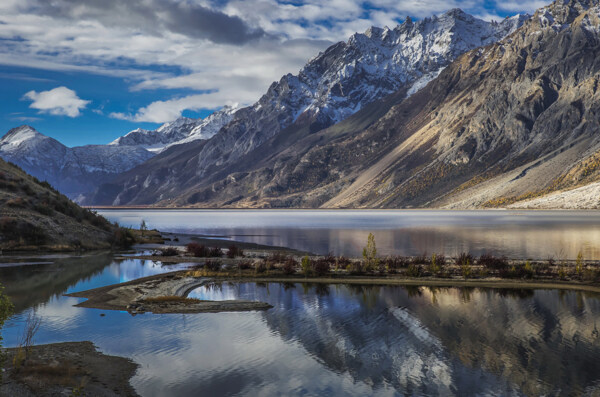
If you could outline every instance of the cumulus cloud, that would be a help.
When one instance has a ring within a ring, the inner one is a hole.
[[[77,96],[76,92],[67,88],[68,87],[61,86],[48,91],[44,91],[40,92],[32,91],[27,92],[23,97],[24,100],[31,100],[30,108],[39,110],[42,113],[46,113],[54,115],[62,115],[74,118],[80,116],[80,111],[85,108],[90,101],[81,99]]]
[[[109,116],[114,118],[138,122],[146,122],[163,123],[167,121],[171,121],[179,117],[184,110],[215,109],[215,104],[221,104],[234,106],[238,105],[225,99],[218,93],[212,93],[210,94],[203,94],[186,96],[181,98],[172,99],[164,101],[156,101],[147,106],[140,109],[135,114],[130,114],[118,112],[112,112]]]

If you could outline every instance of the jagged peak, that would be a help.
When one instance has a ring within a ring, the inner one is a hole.
[[[552,27],[561,29],[566,26],[571,24],[578,16],[593,8],[600,8],[600,3],[596,0],[557,0],[545,7],[538,9],[534,14],[535,19],[539,22],[542,27]]]
[[[364,34],[366,36],[370,38],[377,37],[381,37],[384,31],[385,30],[379,27],[372,26],[366,30]]]
[[[16,145],[22,142],[36,138],[46,138],[46,136],[40,133],[34,128],[28,125],[23,125],[18,127],[10,129],[2,138],[0,141],[5,144],[11,144]]]
[[[470,19],[475,17],[463,11],[462,9],[458,8],[454,8],[449,10],[442,14],[442,16],[446,16],[448,17],[464,19],[466,18]]]

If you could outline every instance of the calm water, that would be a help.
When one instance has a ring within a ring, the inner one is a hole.
[[[229,238],[234,240],[289,247],[321,254],[329,252],[351,256],[360,254],[370,231],[375,234],[378,249],[381,254],[415,255],[434,252],[452,256],[464,251],[478,255],[485,252],[516,258],[545,259],[552,257],[556,259],[575,259],[580,250],[587,259],[600,259],[600,211],[445,211],[423,210],[340,210],[336,211],[316,210],[106,210],[99,212],[111,220],[127,226],[138,226],[143,218],[151,228],[167,231],[202,234]]]
[[[129,357],[141,365],[132,383],[142,396],[293,395],[443,395],[597,395],[600,391],[600,297],[594,294],[548,290],[512,290],[334,286],[297,284],[222,284],[197,289],[191,295],[204,299],[255,299],[271,303],[275,307],[264,312],[171,315],[139,315],[72,307],[81,300],[62,296],[66,292],[77,291],[171,270],[157,263],[133,259],[117,262],[106,256],[58,260],[58,264],[0,268],[0,279],[15,302],[18,313],[4,328],[5,345],[16,345],[28,311],[35,309],[43,321],[35,343],[91,340],[105,353]]]

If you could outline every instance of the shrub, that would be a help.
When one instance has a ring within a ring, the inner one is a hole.
[[[161,255],[164,256],[175,256],[179,255],[179,251],[175,248],[173,247],[170,247],[160,250]]]
[[[195,257],[208,257],[209,251],[205,246],[195,242],[190,242],[186,247],[186,251],[191,254]]]
[[[533,277],[535,273],[534,265],[528,260],[527,260],[523,268],[524,277],[527,278],[533,278]]]
[[[254,264],[255,273],[260,274],[265,273],[267,270],[267,264],[265,260],[260,260]]]
[[[135,242],[135,238],[133,234],[129,229],[122,227],[118,227],[113,231],[112,242],[113,247],[120,249],[129,249]]]
[[[481,266],[485,267],[491,270],[499,271],[504,271],[508,269],[508,261],[506,257],[495,257],[494,255],[485,253],[481,255],[477,263]]]
[[[406,271],[406,275],[409,277],[420,277],[421,275],[421,266],[413,262],[409,264]]]
[[[364,273],[365,272],[364,263],[363,261],[352,261],[346,268],[349,273],[355,275],[359,275]]]
[[[535,268],[535,273],[538,275],[547,275],[551,273],[551,267],[554,263],[552,259],[548,259],[548,261],[546,262],[540,263],[539,262]]]
[[[277,252],[273,252],[267,259],[268,262],[273,263],[283,263],[285,262],[287,258],[285,254],[283,252],[275,251]]]
[[[242,261],[237,264],[238,270],[242,271],[243,270],[248,270],[252,268],[252,263],[248,261]]]
[[[591,282],[599,282],[600,280],[600,272],[596,270],[590,269],[585,269],[583,273],[583,280]]]
[[[384,262],[388,272],[393,273],[397,272],[400,268],[404,268],[408,266],[410,262],[407,258],[399,256],[389,256],[382,261]]]
[[[205,262],[204,267],[205,269],[209,271],[216,272],[220,271],[221,267],[221,263],[217,261],[213,261],[209,260]]]
[[[429,259],[426,253],[423,253],[423,254],[413,257],[411,262],[415,265],[428,265],[429,263]]]
[[[54,212],[54,210],[45,202],[41,202],[43,203],[38,203],[34,205],[34,210],[38,212],[43,215],[51,216]]]
[[[467,263],[474,263],[474,259],[472,255],[473,254],[462,252],[455,260],[455,265],[460,267]]]
[[[514,265],[510,267],[508,271],[505,270],[501,272],[501,276],[505,278],[532,278],[534,274],[534,270],[532,265],[530,261],[526,261],[526,263],[518,266]]]
[[[350,259],[343,256],[339,256],[341,257],[336,258],[336,269],[347,269],[350,264],[351,264],[351,260]]]
[[[223,252],[220,248],[216,247],[209,249],[207,255],[209,257],[215,257],[219,258],[223,257],[224,253]]]
[[[558,271],[558,277],[562,280],[566,280],[568,277],[568,273],[566,269],[566,267],[562,266],[561,265]]]
[[[4,217],[0,219],[0,234],[3,240],[34,245],[40,245],[45,243],[48,237],[43,229],[37,226],[24,221],[18,220],[12,217]]]
[[[297,261],[291,257],[289,257],[284,263],[282,269],[283,273],[286,275],[291,275],[295,273],[297,265]]]
[[[233,244],[228,247],[227,256],[228,258],[243,257],[243,250],[239,248],[239,247]]]
[[[433,254],[431,258],[430,264],[429,267],[430,273],[433,275],[438,275],[443,272],[443,268],[446,260],[444,255]]]
[[[318,277],[322,276],[328,273],[330,265],[328,260],[323,258],[317,260],[312,263],[312,269],[315,275]]]

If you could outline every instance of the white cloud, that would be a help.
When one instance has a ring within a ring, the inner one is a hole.
[[[247,34],[243,40],[238,40],[235,31],[221,33],[213,28],[204,37],[193,33],[196,19],[184,18],[185,13],[155,10],[148,4],[159,4],[158,0],[130,0],[126,3],[115,0],[57,0],[53,2],[42,0],[5,0],[0,3],[0,65],[36,67],[49,70],[82,71],[126,78],[131,90],[182,89],[197,91],[198,94],[181,97],[166,96],[130,114],[118,112],[111,116],[134,120],[164,122],[178,116],[183,110],[202,108],[215,109],[229,103],[250,104],[257,100],[275,80],[288,73],[296,73],[308,60],[334,42],[347,39],[354,32],[366,30],[371,25],[393,27],[408,15],[420,18],[458,7],[477,15],[493,18],[479,0],[307,0],[288,2],[273,0],[232,0],[221,2],[197,0],[169,0],[181,10],[191,7],[204,13],[210,8],[226,19],[238,23],[238,30]],[[498,8],[515,12],[537,6],[540,1],[498,2]],[[155,64],[174,67],[157,70]],[[183,18],[180,26],[175,18]],[[124,7],[133,14],[123,13]]]
[[[537,9],[544,7],[552,2],[548,0],[540,0],[526,1],[520,0],[516,1],[496,1],[497,7],[502,10],[512,12],[526,12],[533,13]]]
[[[76,92],[67,88],[68,87],[61,86],[48,91],[44,91],[40,92],[32,91],[27,92],[23,97],[23,99],[32,101],[29,107],[38,110],[42,113],[48,113],[54,115],[62,115],[74,118],[79,116],[81,110],[85,108],[90,101],[81,99],[77,96]]]

